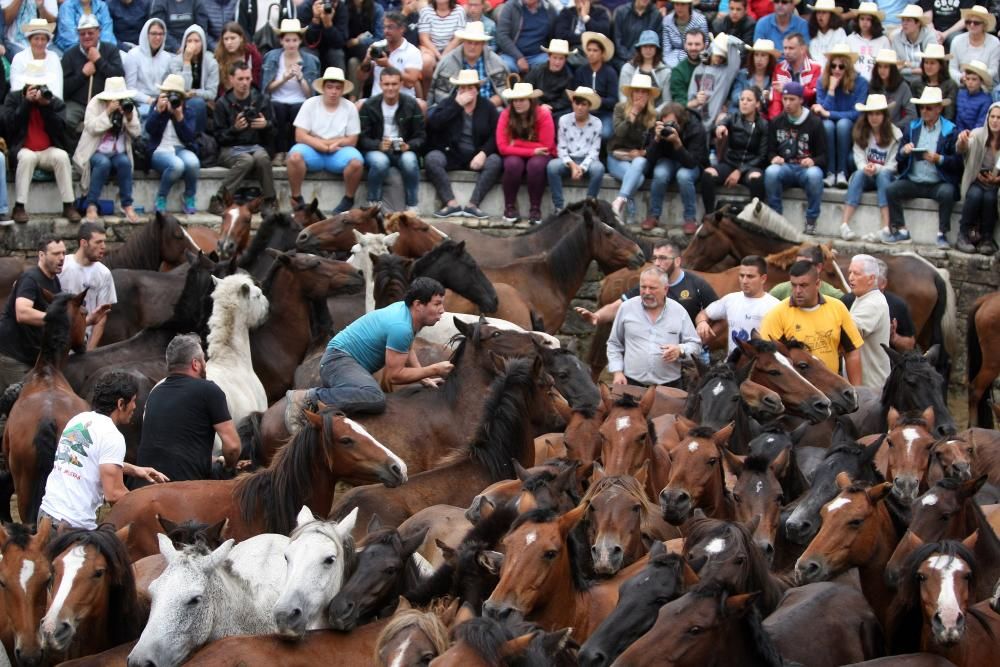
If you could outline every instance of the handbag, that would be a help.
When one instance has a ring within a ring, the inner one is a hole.
[[[280,47],[280,39],[272,23],[272,14],[276,9],[280,18],[281,12],[281,6],[277,3],[273,3],[268,7],[267,14],[267,20],[263,26],[253,35],[253,42],[263,56],[269,51]]]

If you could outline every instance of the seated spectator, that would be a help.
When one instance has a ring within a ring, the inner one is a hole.
[[[657,226],[662,209],[663,200],[670,181],[676,179],[683,206],[683,229],[685,234],[692,235],[696,230],[696,196],[695,187],[702,169],[709,165],[709,159],[706,133],[703,125],[695,114],[689,113],[680,103],[672,102],[663,108],[646,145],[647,173],[652,172],[649,213],[642,225],[643,229],[650,230]]]
[[[100,34],[100,41],[106,43],[117,46],[117,38],[115,34],[111,16],[105,0],[65,0],[59,4],[58,21],[54,43],[56,48],[64,53],[79,43],[78,24],[83,16],[88,15],[94,17],[98,23]]]
[[[200,162],[198,156],[198,135],[195,129],[196,121],[193,113],[187,113],[190,99],[186,97],[185,83],[180,74],[169,74],[160,87],[160,94],[146,121],[145,130],[148,138],[147,150],[151,152],[150,166],[161,174],[160,182],[154,207],[156,212],[166,212],[168,195],[174,183],[184,177],[183,208],[184,213],[190,215],[197,211],[195,200],[200,169]]]
[[[986,114],[992,100],[989,92],[993,84],[992,78],[984,63],[975,60],[962,65],[963,81],[958,91],[955,123],[959,132],[975,129],[983,126],[986,120]]]
[[[552,38],[557,12],[553,7],[543,0],[507,0],[497,22],[497,33],[496,37],[499,53],[507,68],[513,73],[525,74],[533,67],[544,63],[547,56],[541,47]]]
[[[435,212],[435,217],[449,217],[459,215],[479,219],[488,217],[479,206],[500,177],[503,161],[496,149],[496,129],[500,114],[490,101],[479,94],[479,87],[482,82],[475,70],[460,71],[451,81],[455,89],[448,97],[431,107],[427,121],[429,151],[425,157],[425,167],[427,174],[444,206]],[[446,172],[457,169],[467,169],[478,172],[475,188],[467,206],[460,207]],[[455,132],[460,123],[462,130]]]
[[[214,111],[215,133],[220,149],[219,165],[228,169],[219,190],[210,198],[209,212],[220,216],[224,211],[227,196],[235,194],[239,186],[247,176],[253,176],[260,183],[263,212],[277,208],[271,161],[266,147],[275,124],[272,105],[264,95],[252,87],[252,71],[249,64],[239,61],[230,65],[227,74],[230,81],[228,85],[229,91],[218,100]],[[295,118],[289,117],[286,122],[290,125]]]
[[[404,22],[404,26],[403,38],[419,49],[420,44],[419,39],[419,12],[425,4],[427,0],[407,0],[383,2],[377,0],[382,4],[386,14],[395,11],[401,14]]]
[[[283,166],[288,152],[294,142],[292,122],[297,116],[302,105],[312,94],[312,83],[320,74],[320,61],[314,56],[300,50],[303,29],[297,19],[283,19],[278,31],[283,48],[270,50],[265,57],[261,82],[264,92],[271,97],[275,125],[273,149],[275,154],[273,166]]]
[[[185,106],[194,119],[195,124],[194,129],[196,134],[200,134],[206,130],[208,113],[213,109],[219,86],[219,71],[217,63],[212,52],[208,50],[203,30],[199,25],[192,25],[184,33],[182,49],[171,59],[169,71],[182,77],[187,90],[186,94],[188,101]]]
[[[904,78],[911,87],[921,76],[921,54],[931,45],[937,43],[935,34],[930,24],[932,18],[917,4],[908,4],[899,16],[901,23],[901,29],[893,33],[890,40],[900,62],[900,71]]]
[[[66,126],[74,138],[78,135],[78,127],[82,122],[86,106],[94,90],[103,90],[107,78],[125,76],[119,51],[114,44],[100,41],[100,26],[93,14],[83,14],[80,19],[77,29],[79,40],[78,45],[64,53],[62,59],[64,101]]]
[[[805,190],[807,198],[805,233],[811,235],[816,234],[816,221],[820,212],[824,173],[827,163],[826,133],[819,118],[804,107],[804,92],[802,84],[794,81],[785,84],[782,93],[784,111],[770,122],[767,154],[770,164],[765,171],[765,186],[768,205],[778,213],[783,211],[782,193],[785,187],[800,187]]]
[[[151,18],[142,26],[137,47],[128,52],[122,60],[128,87],[136,91],[135,102],[137,103],[140,119],[145,119],[160,93],[159,85],[169,73],[170,63],[173,57],[164,46],[166,31],[165,25],[161,19]]]
[[[891,324],[889,307],[886,298],[878,288],[878,277],[879,271],[876,259],[870,255],[860,254],[853,257],[849,266],[847,279],[855,298],[850,307],[850,316],[864,343],[860,348],[862,377],[861,386],[880,392],[891,370],[889,358],[883,346],[888,347],[890,343]]]
[[[688,100],[688,93],[695,69],[701,62],[701,54],[705,49],[707,42],[703,33],[699,30],[694,29],[685,34],[684,49],[686,57],[675,65],[670,72],[670,84],[669,93],[671,100],[686,104]]]
[[[784,85],[790,82],[801,83],[804,97],[804,104],[807,109],[816,102],[816,90],[822,76],[822,68],[807,56],[808,46],[802,33],[792,33],[785,36],[783,43],[784,61],[778,63],[774,71],[770,95],[770,106],[768,118],[773,119],[782,112],[782,92]]]
[[[919,5],[932,15],[932,28],[936,37],[936,43],[945,49],[949,48],[951,43],[956,35],[961,33],[965,30],[963,11],[972,7],[976,4],[976,0],[926,0]]]
[[[759,40],[751,46],[747,47],[745,65],[738,73],[731,88],[729,110],[730,114],[738,113],[740,99],[744,90],[756,87],[760,92],[761,106],[759,110],[761,117],[765,119],[769,117],[771,97],[773,89],[773,77],[778,58],[781,54],[774,48],[774,44],[769,40]]]
[[[632,60],[623,66],[619,75],[619,102],[623,102],[628,98],[625,89],[636,73],[648,75],[660,90],[669,90],[671,71],[663,62],[661,56],[661,42],[657,34],[651,30],[646,30],[639,38],[635,46],[635,55]],[[671,100],[660,100],[661,105]]]
[[[23,76],[28,62],[35,61],[43,64],[48,79],[51,83],[51,91],[56,97],[63,98],[63,72],[59,56],[49,48],[55,25],[47,22],[43,19],[33,19],[20,27],[28,41],[29,47],[15,54],[11,62],[9,75],[11,88],[16,90],[24,87]]]
[[[520,219],[517,201],[517,195],[523,178],[527,181],[529,197],[529,220],[533,225],[541,222],[541,201],[546,182],[545,176],[547,164],[556,154],[555,130],[551,112],[537,101],[542,92],[534,90],[530,83],[519,82],[502,94],[511,104],[501,112],[496,130],[496,139],[498,151],[504,160],[502,181],[504,194],[504,220],[509,223],[517,223]],[[504,15],[512,8],[508,5],[504,11]]]
[[[890,109],[890,122],[902,129],[918,116],[912,101],[912,95],[911,88],[902,76],[898,56],[894,50],[884,49],[877,55],[876,62],[868,88],[869,92],[883,94],[888,101]]]
[[[724,117],[715,129],[713,135],[717,144],[718,164],[705,168],[700,181],[705,213],[708,214],[716,210],[716,187],[720,184],[727,189],[738,184],[748,187],[753,195],[763,200],[764,195],[762,179],[767,147],[768,123],[760,114],[762,99],[760,89],[755,86],[743,89],[739,97],[738,111]]]
[[[10,91],[4,101],[2,126],[7,128],[5,135],[9,155],[16,159],[15,180],[15,204],[12,216],[14,222],[23,224],[29,221],[26,205],[34,172],[37,168],[53,172],[63,205],[63,217],[74,224],[82,218],[73,204],[72,168],[67,150],[69,146],[66,132],[65,105],[59,97],[42,95],[42,88],[50,85],[43,63],[32,61],[27,64],[23,77],[23,88]],[[6,178],[2,178],[3,185],[0,212],[7,212]],[[0,173],[7,174],[5,163]]]
[[[348,0],[347,5],[348,23],[347,38],[345,42],[345,55],[348,77],[357,86],[358,82],[358,69],[368,50],[372,44],[384,38],[383,28],[384,10],[382,4],[373,0]]]
[[[950,102],[943,98],[939,88],[925,87],[920,98],[913,100],[921,116],[904,128],[899,151],[897,155],[899,178],[890,185],[887,192],[890,211],[891,238],[886,240],[891,243],[910,242],[910,235],[903,217],[902,202],[917,197],[925,197],[936,200],[939,220],[937,246],[942,249],[950,248],[946,235],[950,230],[952,209],[960,194],[960,177],[963,167],[962,157],[956,154],[957,129],[953,123],[941,117],[942,108]]]
[[[138,45],[141,31],[149,17],[150,5],[150,0],[107,0],[107,5],[118,45],[123,51],[127,52]]]
[[[751,13],[757,21],[754,34],[754,41],[761,39],[769,39],[775,44],[783,42],[789,35],[797,33],[803,36],[802,41],[808,47],[808,23],[796,13],[796,6],[800,0],[775,0],[773,12],[765,15],[752,12]]]
[[[673,68],[685,60],[685,51],[690,55],[686,45],[686,35],[693,31],[697,31],[701,33],[704,39],[703,48],[710,38],[708,23],[704,15],[693,8],[693,0],[674,0],[673,5],[673,11],[665,16],[662,27],[663,39],[663,55],[664,61],[669,67]],[[675,96],[674,101],[682,101],[679,97]]]
[[[967,32],[957,35],[951,42],[950,52],[954,57],[949,68],[950,76],[957,84],[961,84],[963,75],[962,66],[974,60],[984,63],[988,72],[995,73],[1000,65],[1000,41],[994,33],[996,28],[996,17],[981,5],[977,5],[961,12]]]
[[[41,19],[54,25],[57,21],[59,4],[56,0],[44,0],[40,2],[33,2],[25,0],[0,0],[0,7],[3,11],[0,22],[3,38],[0,42],[6,49],[8,57],[12,57],[22,50],[28,48],[28,40],[21,27],[35,19]]]
[[[949,76],[946,64],[947,60],[953,59],[951,54],[945,54],[943,46],[937,44],[931,44],[921,55],[921,79],[912,87],[911,94],[914,98],[921,97],[925,87],[938,87],[942,92],[943,98],[949,100],[949,104],[945,105],[943,116],[952,121],[955,117],[958,86],[956,82]]]
[[[348,24],[348,8],[339,0],[330,0],[329,11],[324,0],[306,0],[298,5],[297,18],[306,28],[304,35],[304,49],[316,57],[323,68],[336,67],[343,69],[346,65],[344,48],[347,40]]]
[[[493,50],[486,46],[488,39],[481,22],[468,22],[464,28],[456,33],[456,38],[460,40],[461,46],[448,52],[439,62],[431,80],[428,104],[434,104],[448,98],[454,89],[451,79],[457,76],[463,69],[471,69],[486,74],[482,84],[478,90],[478,94],[489,100],[497,107],[502,106],[501,92],[506,89],[508,72],[501,59]]]
[[[863,192],[875,189],[882,222],[881,236],[888,240],[891,236],[887,191],[896,174],[897,154],[903,132],[889,121],[889,105],[884,94],[870,94],[865,102],[855,105],[860,114],[852,130],[853,161],[856,170],[850,177],[840,230],[841,237],[846,241],[853,240],[857,236],[850,227],[850,222],[856,209],[860,204]]]
[[[857,17],[857,31],[848,35],[847,43],[850,48],[857,56],[855,67],[859,75],[866,80],[870,80],[876,57],[882,49],[892,49],[892,45],[884,32],[882,21],[885,17],[885,13],[878,9],[878,5],[874,2],[862,2],[859,6]]]
[[[553,37],[566,40],[571,48],[578,52],[570,58],[570,66],[574,69],[586,65],[584,42],[582,38],[585,33],[600,34],[606,38],[610,46],[609,50],[613,58],[614,50],[614,45],[611,39],[611,16],[607,9],[601,4],[595,4],[588,0],[573,0],[572,4],[559,11],[553,30]]]
[[[747,0],[729,0],[728,7],[728,13],[719,12],[717,17],[712,25],[713,32],[730,34],[740,39],[740,41],[747,45],[754,43],[754,36],[756,24],[756,20],[747,14]]]
[[[230,78],[228,74],[232,65],[238,62],[242,62],[250,66],[252,86],[257,90],[261,90],[263,58],[256,46],[249,40],[245,31],[238,22],[232,21],[224,26],[214,53],[220,74],[220,84],[218,93],[220,97],[230,90]]]
[[[638,49],[635,45],[646,31],[652,31],[657,37],[657,42],[660,47],[662,56],[662,40],[660,36],[662,29],[662,18],[653,0],[631,0],[614,9],[612,25],[612,37],[615,48],[615,56],[612,62],[616,68],[622,68],[637,55]],[[628,82],[632,77],[625,78],[624,71],[620,71],[620,79]]]
[[[173,53],[179,53],[184,44],[189,27],[194,25],[201,26],[208,26],[208,15],[204,5],[204,0],[151,0],[149,18],[156,18],[162,21],[167,28],[166,45],[167,50]]]
[[[966,166],[961,181],[961,196],[963,202],[959,233],[956,246],[961,252],[970,253],[977,252],[984,255],[994,255],[998,249],[993,239],[998,216],[998,188],[1000,181],[998,162],[1000,158],[1000,103],[994,103],[989,108],[987,117],[983,125],[974,129],[960,132],[957,139],[957,153],[964,159]]]
[[[696,113],[708,132],[727,110],[731,87],[741,65],[740,56],[743,45],[737,38],[724,34],[719,34],[713,39],[708,60],[698,65],[694,71],[689,86],[687,108]]]
[[[495,53],[497,49],[495,36],[497,27],[495,21],[484,13],[489,7],[485,0],[465,0],[462,4],[464,7],[466,15],[466,25],[473,22],[480,22],[483,26],[483,32],[490,39],[484,44]],[[494,5],[492,9],[496,9],[498,5]]]
[[[420,49],[403,38],[406,27],[406,20],[403,15],[397,12],[388,12],[383,19],[383,29],[386,45],[384,49],[385,55],[376,59],[372,59],[372,47],[369,48],[359,68],[358,77],[363,81],[372,76],[371,96],[380,94],[380,72],[385,67],[392,66],[401,72],[403,81],[402,93],[417,97],[417,87],[421,82],[422,63]]]
[[[616,105],[613,118],[614,134],[607,146],[607,172],[622,182],[612,206],[614,213],[623,220],[634,215],[634,204],[633,197],[644,182],[647,164],[646,153],[647,136],[658,118],[653,102],[660,94],[660,89],[654,86],[650,76],[643,74],[635,74],[625,90],[628,99]],[[628,216],[622,214],[627,204],[629,208]]]
[[[458,5],[455,0],[428,0],[428,4],[419,11],[419,23],[420,47],[423,64],[422,77],[424,81],[431,81],[436,66],[443,56],[460,45],[460,40],[455,34],[466,25],[465,9]]]
[[[583,35],[582,40],[586,54],[586,64],[574,69],[573,82],[577,87],[582,86],[592,89],[601,99],[601,106],[590,112],[602,122],[602,136],[605,140],[613,135],[612,119],[614,107],[618,98],[618,74],[609,62],[612,58],[614,46],[609,38],[602,34],[588,32]]]
[[[204,27],[209,48],[213,52],[218,48],[225,25],[230,22],[234,22],[236,17],[236,2],[232,0],[203,0],[208,22]],[[219,70],[224,72],[229,70]]]
[[[322,171],[344,175],[345,195],[333,212],[340,213],[351,209],[362,175],[364,159],[356,147],[360,130],[360,121],[357,108],[342,96],[353,91],[353,84],[345,80],[343,71],[337,68],[327,68],[322,77],[315,80],[312,85],[319,95],[308,98],[303,104],[294,122],[296,143],[289,152],[286,164],[290,194],[294,206],[305,206],[301,193],[302,183],[307,172]]]
[[[749,255],[741,259],[738,271],[740,291],[729,293],[714,301],[698,313],[694,321],[702,343],[707,345],[715,336],[712,326],[715,322],[724,322],[728,325],[727,346],[727,354],[731,354],[736,347],[736,340],[749,341],[752,333],[760,329],[765,315],[780,302],[766,291],[767,273],[767,263],[763,257],[756,255]]]
[[[811,112],[821,119],[826,136],[827,160],[827,175],[823,185],[830,187],[847,188],[848,159],[852,152],[851,131],[859,114],[855,106],[867,97],[868,87],[866,81],[858,75],[853,66],[858,56],[844,44],[838,44],[825,54],[826,62],[817,92],[817,102],[811,106]]]
[[[843,27],[843,22],[840,16],[843,10],[835,5],[834,0],[817,0],[808,17],[809,57],[823,68],[826,63],[826,52],[832,48],[847,41],[847,35]]]
[[[598,197],[604,172],[604,166],[600,161],[599,156],[601,145],[601,121],[590,111],[600,106],[601,98],[591,88],[581,86],[574,90],[567,90],[566,94],[572,100],[573,114],[565,115],[558,120],[557,158],[550,161],[547,166],[548,180],[555,210],[561,210],[564,206],[562,179],[568,173],[573,181],[581,181],[586,174],[588,181],[587,197],[594,198]]]
[[[548,61],[532,67],[523,80],[531,84],[535,90],[542,92],[538,102],[548,108],[555,120],[571,111],[571,105],[565,94],[565,90],[572,87],[573,75],[567,64],[568,56],[572,53],[564,40],[552,39],[547,47],[541,49],[548,54]]]
[[[80,186],[86,193],[86,220],[93,223],[98,221],[98,202],[103,188],[110,178],[112,169],[116,172],[122,211],[129,222],[136,223],[140,221],[133,207],[133,160],[132,149],[133,141],[141,134],[141,124],[133,100],[137,91],[128,89],[123,77],[112,77],[107,80],[104,91],[97,93],[88,105],[84,120],[84,132],[73,156],[73,161],[81,172]]]

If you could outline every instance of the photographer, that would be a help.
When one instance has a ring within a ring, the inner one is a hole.
[[[646,173],[652,172],[649,212],[641,227],[646,230],[653,229],[658,223],[667,187],[671,179],[676,178],[683,206],[684,234],[692,235],[696,229],[696,186],[702,169],[709,166],[709,160],[706,131],[697,116],[688,112],[681,103],[671,102],[663,107],[660,117],[651,131],[646,148]]]
[[[185,184],[184,190],[183,211],[189,215],[196,212],[195,198],[200,165],[197,155],[197,137],[194,114],[186,114],[186,98],[184,80],[179,74],[169,74],[159,87],[160,93],[144,127],[148,138],[147,150],[152,152],[151,167],[162,174],[155,204],[155,211],[166,212],[168,194],[173,184],[183,176]]]
[[[304,39],[306,48],[321,61],[321,68],[336,67],[343,69],[346,67],[345,53],[348,31],[348,10],[339,0],[305,0],[298,8],[298,18],[306,27]]]
[[[112,168],[116,171],[122,210],[129,222],[135,223],[139,221],[132,204],[133,168],[132,142],[141,132],[139,117],[133,100],[138,91],[127,89],[125,79],[121,77],[112,77],[107,80],[104,90],[96,95],[88,105],[84,120],[84,131],[73,157],[73,161],[81,171],[81,187],[87,192],[86,199],[87,204],[86,217],[87,222],[98,222],[98,202],[104,184],[108,181]]]
[[[369,172],[368,179],[368,198],[370,206],[381,201],[383,182],[391,166],[396,166],[402,174],[405,192],[405,202],[408,210],[416,210],[419,184],[419,171],[418,154],[422,150],[426,137],[423,113],[413,97],[400,95],[402,74],[392,66],[384,68],[380,75],[381,93],[368,99],[360,108],[360,121],[361,131],[358,142],[358,147],[364,155]]]
[[[407,25],[406,19],[398,12],[388,12],[383,19],[384,40],[372,44],[360,66],[359,73],[359,81],[364,82],[369,75],[373,75],[371,94],[373,96],[380,94],[380,74],[383,68],[391,66],[400,72],[402,77],[402,93],[416,97],[416,86],[420,82],[422,69],[422,57],[419,49],[404,38]]]
[[[231,65],[228,73],[230,90],[217,101],[215,112],[215,134],[221,150],[219,165],[228,168],[219,192],[212,196],[208,211],[213,214],[222,215],[226,193],[233,193],[247,176],[253,174],[259,181],[265,209],[276,208],[272,165],[265,146],[269,132],[274,126],[272,107],[264,96],[252,87],[252,70],[246,62],[238,61]]]

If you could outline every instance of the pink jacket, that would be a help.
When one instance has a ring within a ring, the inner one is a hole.
[[[528,158],[533,156],[536,148],[543,147],[548,148],[550,157],[555,157],[557,152],[555,127],[551,113],[548,109],[540,105],[536,109],[536,124],[539,141],[510,140],[507,129],[511,107],[507,107],[501,112],[496,131],[496,140],[498,151],[501,156],[513,155]]]

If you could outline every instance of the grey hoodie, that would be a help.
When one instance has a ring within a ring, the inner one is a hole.
[[[728,103],[730,90],[742,64],[743,42],[734,36],[728,35],[727,62],[721,65],[712,65],[705,62],[698,65],[693,72],[689,86],[688,99],[693,99],[700,90],[709,90],[708,100],[702,108],[697,109],[707,132],[711,132],[715,125],[715,120],[719,113],[725,110]],[[711,45],[704,52],[711,54]],[[683,104],[684,100],[673,100]]]
[[[128,87],[139,91],[138,102],[151,104],[159,94],[159,86],[169,72],[169,67],[173,55],[166,50],[165,42],[154,56],[151,52],[148,34],[151,25],[158,22],[166,31],[166,26],[161,19],[153,18],[146,21],[140,32],[138,46],[124,55],[123,64]]]
[[[170,73],[182,74],[186,89],[207,101],[214,101],[217,96],[219,85],[219,68],[213,53],[207,49],[206,35],[200,25],[191,25],[184,32],[178,54],[172,56],[169,69]],[[192,89],[192,71],[190,65],[183,64],[183,51],[188,35],[195,31],[202,39],[202,63],[200,88]]]

